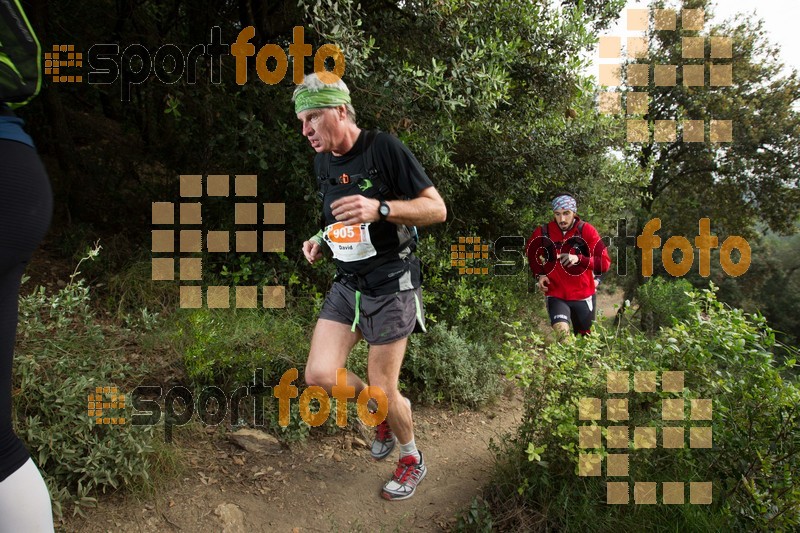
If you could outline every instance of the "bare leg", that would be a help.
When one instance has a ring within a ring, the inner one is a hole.
[[[370,385],[379,387],[386,393],[388,400],[388,421],[389,425],[401,444],[408,443],[414,438],[413,431],[413,423],[410,408],[400,393],[398,387],[399,375],[407,343],[407,337],[389,344],[371,346],[369,351],[368,366],[368,376]]]
[[[556,340],[561,343],[567,343],[572,341],[571,336],[570,327],[569,323],[565,322],[558,322],[552,325],[555,334]]]
[[[347,357],[354,346],[361,338],[361,331],[352,332],[350,326],[337,322],[325,319],[318,319],[312,338],[310,351],[305,371],[305,381],[308,386],[316,385],[325,389],[328,394],[332,394],[332,388],[336,383],[336,376],[338,368],[345,368]],[[347,377],[347,385],[355,388],[355,395],[356,399],[366,384],[356,375],[348,370]]]

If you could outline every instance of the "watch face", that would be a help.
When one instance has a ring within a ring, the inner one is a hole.
[[[379,211],[382,216],[388,216],[389,212],[389,206],[385,204],[384,204],[380,206]]]

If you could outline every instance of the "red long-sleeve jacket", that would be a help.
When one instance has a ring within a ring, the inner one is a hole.
[[[592,296],[595,292],[594,276],[604,273],[609,269],[611,262],[605,245],[596,229],[588,223],[581,221],[576,215],[574,224],[566,233],[562,233],[561,229],[554,220],[549,221],[547,230],[548,239],[543,238],[541,226],[536,228],[526,244],[526,252],[532,272],[536,275],[547,275],[550,281],[546,295],[567,300],[580,300]],[[571,253],[579,256],[579,261],[575,266],[564,267],[557,259],[559,253]],[[580,223],[583,224],[579,237],[577,230]]]

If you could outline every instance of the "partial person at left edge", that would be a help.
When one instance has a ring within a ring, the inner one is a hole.
[[[13,111],[29,102],[38,92],[41,85],[41,51],[39,43],[20,2],[16,0],[0,0],[0,533],[23,532],[50,532],[54,530],[50,495],[41,474],[25,446],[12,429],[12,367],[18,319],[18,301],[22,275],[33,253],[47,232],[52,218],[53,200],[49,179],[37,153],[32,139],[23,129],[24,123]]]

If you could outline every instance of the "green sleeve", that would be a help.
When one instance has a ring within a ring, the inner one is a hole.
[[[309,239],[310,241],[315,242],[319,245],[321,246],[323,243],[323,230],[320,230],[319,232],[310,238]]]

